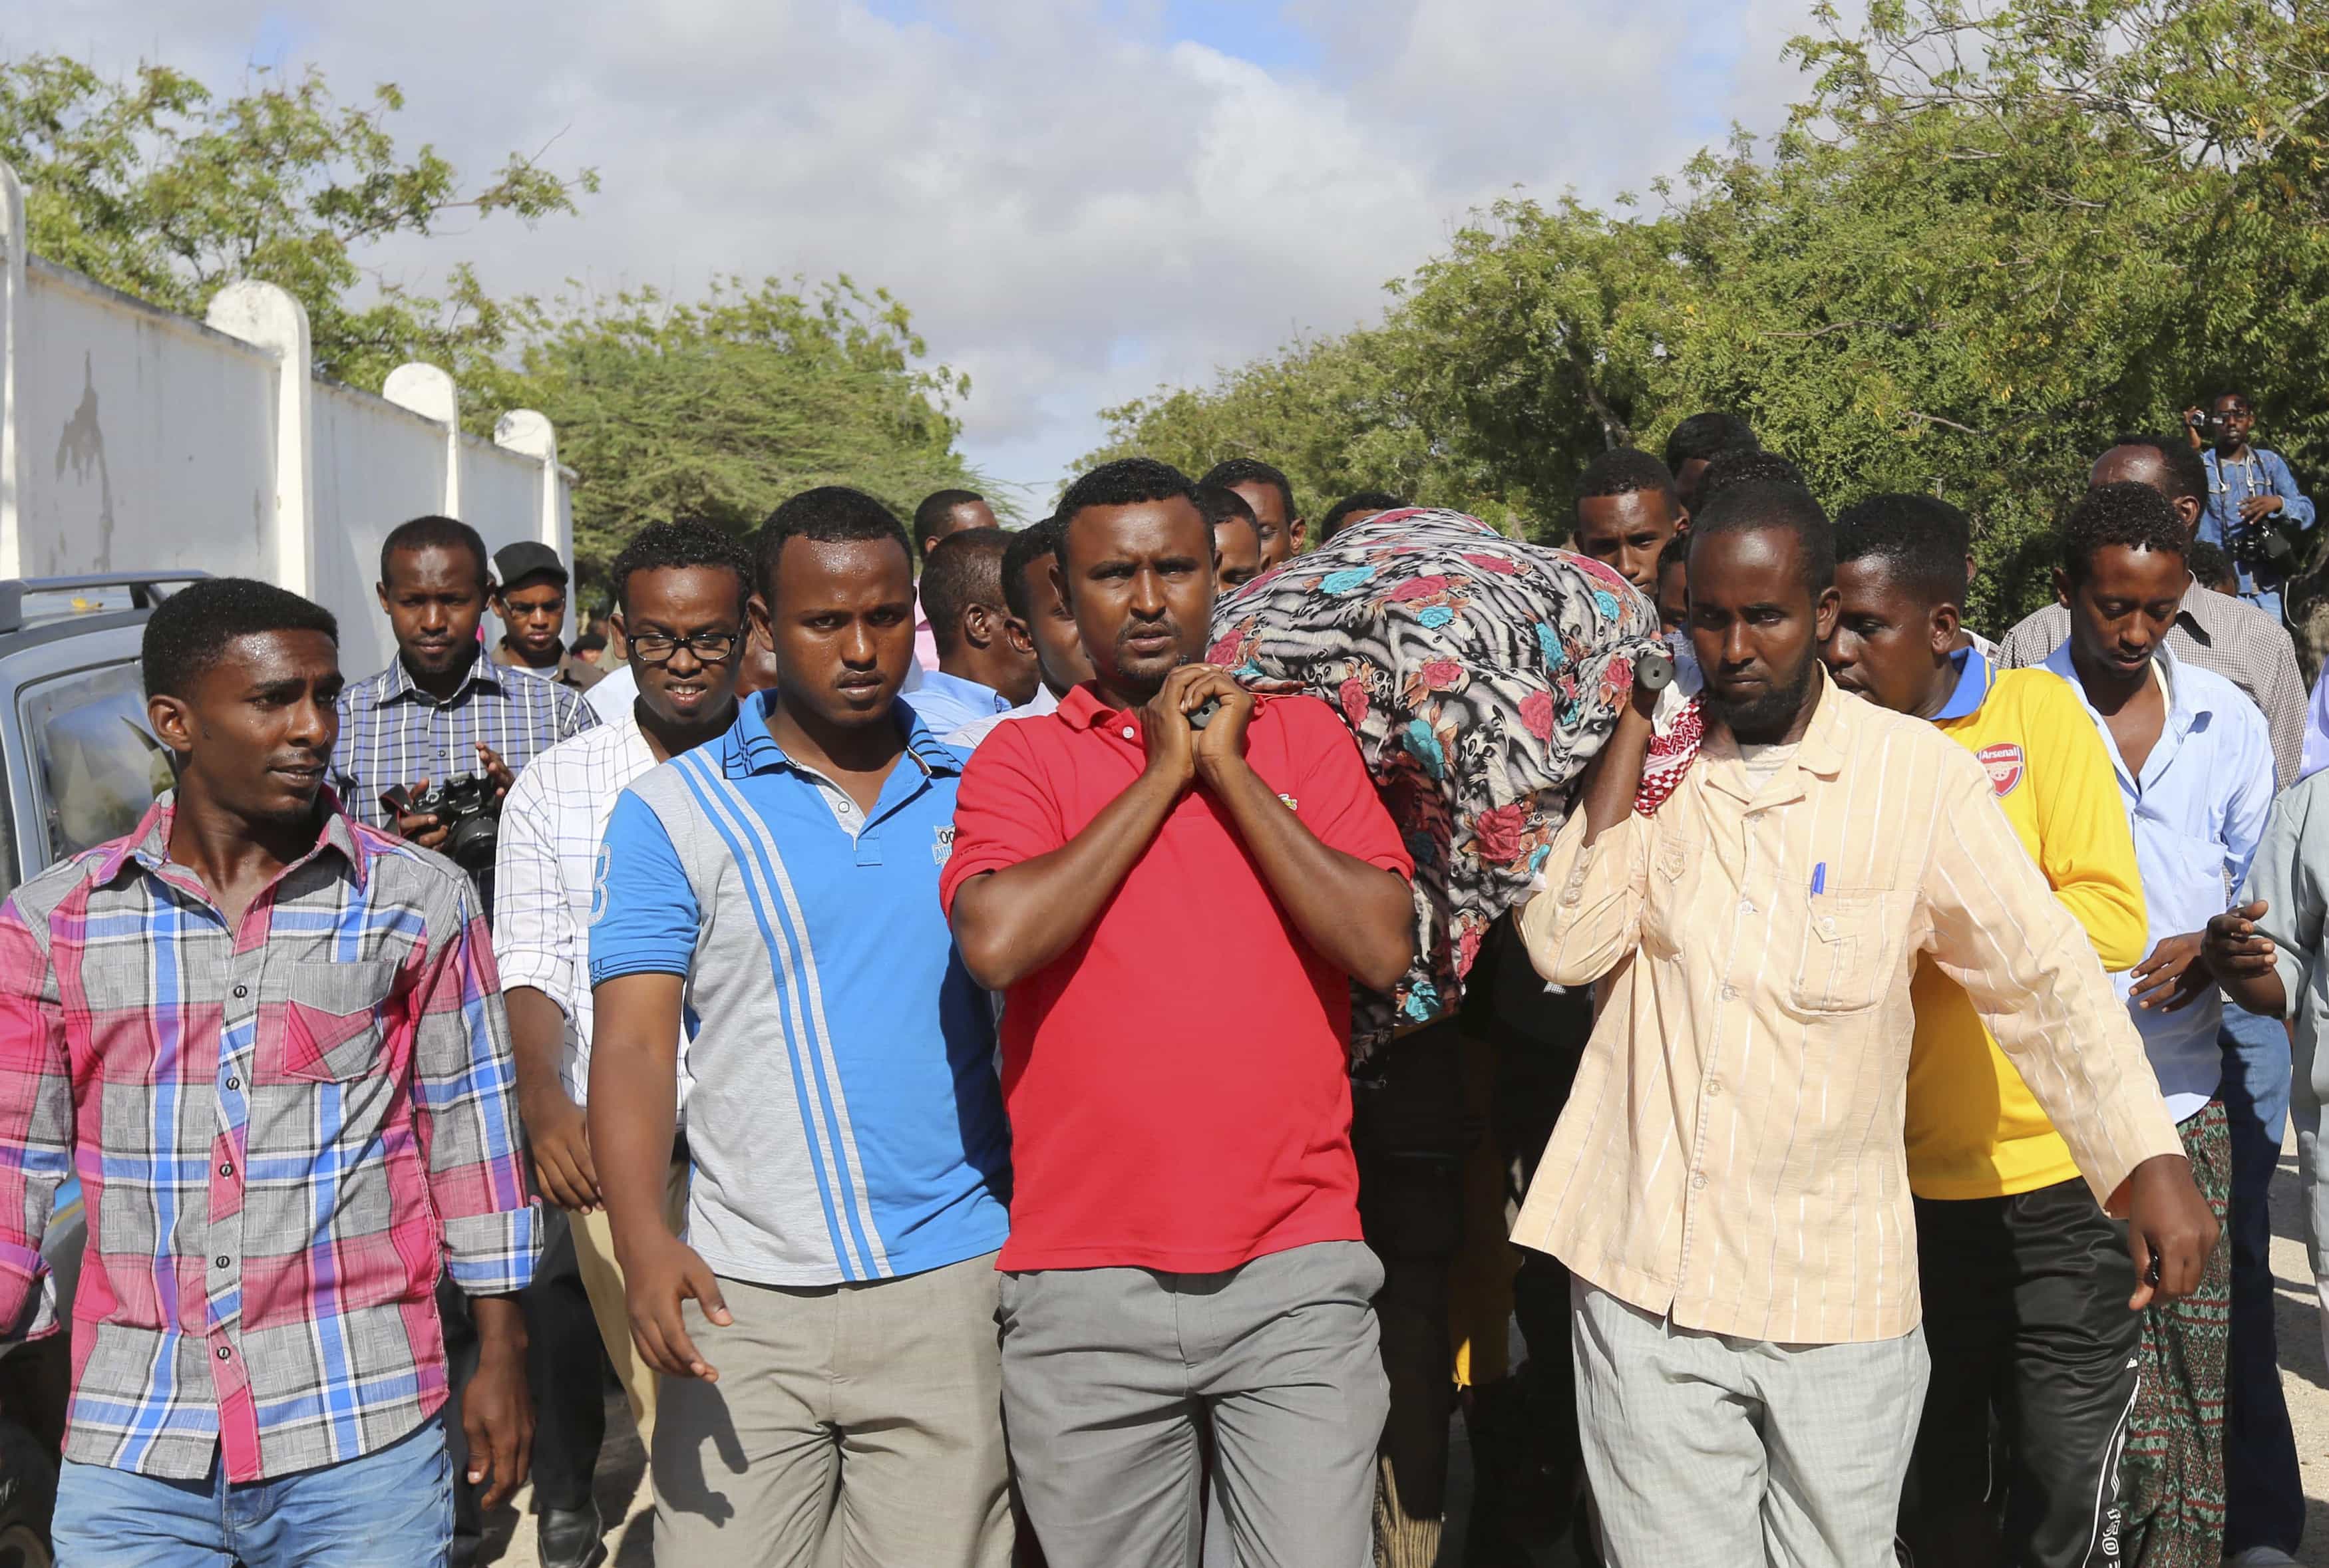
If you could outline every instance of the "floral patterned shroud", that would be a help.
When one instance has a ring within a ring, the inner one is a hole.
[[[1215,607],[1210,659],[1256,692],[1313,694],[1334,707],[1350,728],[1415,860],[1419,959],[1390,996],[1354,987],[1353,1060],[1360,1066],[1398,1028],[1453,1011],[1487,927],[1523,897],[1569,812],[1578,775],[1606,740],[1632,690],[1634,659],[1662,644],[1655,608],[1617,573],[1580,555],[1507,540],[1476,519],[1451,511],[1409,509],[1381,513],[1223,597]]]

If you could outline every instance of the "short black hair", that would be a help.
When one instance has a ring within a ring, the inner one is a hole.
[[[1712,456],[1700,477],[1696,493],[1702,506],[1715,493],[1736,484],[1768,484],[1810,490],[1810,484],[1795,463],[1778,454],[1755,448],[1730,448]]]
[[[2070,512],[2061,530],[2062,568],[2072,582],[2084,581],[2098,553],[2104,548],[2123,547],[2137,551],[2159,551],[2187,559],[2187,537],[2168,500],[2149,485],[2129,481],[2091,487]]]
[[[478,584],[482,590],[491,583],[491,566],[486,543],[476,529],[455,518],[432,514],[412,518],[392,529],[383,541],[380,554],[379,582],[385,587],[390,581],[389,561],[394,553],[438,549],[470,551],[477,564]]]
[[[2170,500],[2189,498],[2205,506],[2210,491],[2205,462],[2199,450],[2192,446],[2188,439],[2165,437],[2132,432],[2115,437],[2106,452],[2129,446],[2148,448],[2158,454],[2174,487],[2170,493]]]
[[[1067,488],[1054,516],[1061,531],[1061,549],[1064,552],[1067,531],[1082,509],[1121,506],[1180,498],[1186,500],[1202,514],[1203,508],[1194,484],[1183,473],[1164,461],[1136,456],[1106,463],[1079,477]]]
[[[1060,531],[1055,519],[1048,518],[1014,533],[1002,559],[1003,593],[1007,609],[1023,623],[1032,623],[1032,605],[1026,581],[1028,570],[1035,562],[1058,554]]]
[[[1346,520],[1356,514],[1372,515],[1380,512],[1403,509],[1410,505],[1407,501],[1391,493],[1379,490],[1363,490],[1345,496],[1336,502],[1325,513],[1320,528],[1319,540],[1322,544],[1344,527]]]
[[[1648,491],[1661,493],[1670,503],[1679,503],[1672,471],[1655,455],[1633,447],[1617,447],[1600,454],[1586,467],[1577,482],[1576,495],[1579,500],[1622,495]]]
[[[633,536],[608,569],[618,606],[628,615],[627,590],[631,577],[637,572],[704,568],[731,570],[740,581],[740,598],[748,596],[755,590],[753,554],[733,532],[707,521],[683,519],[652,523]]]
[[[2252,399],[2245,392],[2230,389],[2226,389],[2216,393],[2210,399],[2210,407],[2227,399],[2236,399],[2252,412],[2254,407]]]
[[[1695,544],[1723,535],[1768,530],[1789,531],[1797,537],[1803,559],[1804,581],[1813,600],[1833,587],[1836,557],[1835,533],[1827,517],[1809,491],[1799,485],[1759,480],[1731,485],[1706,501],[1685,537]]]
[[[1252,508],[1240,493],[1224,485],[1201,483],[1196,487],[1195,496],[1199,509],[1210,528],[1216,528],[1224,522],[1241,521],[1253,530],[1258,541],[1259,535],[1259,525]]]
[[[958,487],[935,491],[922,499],[914,511],[911,534],[916,555],[926,559],[930,547],[930,538],[948,520],[956,510],[963,506],[985,503],[985,498],[977,493]]]
[[[1721,411],[1706,411],[1689,416],[1677,424],[1667,437],[1663,460],[1670,474],[1679,472],[1685,463],[1694,459],[1711,460],[1724,451],[1734,449],[1756,450],[1760,445],[1749,422],[1738,415]]]
[[[1686,570],[1691,540],[1690,530],[1683,530],[1669,539],[1660,552],[1657,568],[1660,577],[1670,567],[1681,564]]]
[[[1970,521],[1961,510],[1934,496],[1912,493],[1881,493],[1865,498],[1839,514],[1833,524],[1838,564],[1864,559],[1881,561],[1895,585],[1914,593],[1928,606],[1947,604],[1962,607],[1968,586],[1966,560],[1971,540]]]
[[[1002,566],[1013,540],[1012,532],[998,527],[958,530],[938,541],[930,549],[920,581],[920,603],[942,654],[958,644],[963,615],[975,604],[1006,609]]]
[[[2186,566],[2192,577],[2202,586],[2212,588],[2216,584],[2236,581],[2235,570],[2230,559],[2218,546],[2206,541],[2195,540],[2188,545],[2186,551]]]
[[[1229,487],[1248,484],[1265,484],[1278,489],[1283,508],[1289,521],[1298,516],[1294,493],[1287,476],[1278,467],[1259,459],[1240,457],[1221,462],[1204,474],[1199,484]]]
[[[756,586],[764,598],[773,605],[778,563],[784,545],[796,537],[821,543],[891,540],[905,553],[910,568],[914,554],[904,527],[882,502],[866,493],[846,486],[826,485],[802,492],[779,504],[760,527],[754,544]]]
[[[164,599],[152,613],[144,628],[141,648],[142,677],[149,696],[188,697],[196,682],[223,658],[230,644],[244,636],[288,632],[318,631],[338,644],[337,623],[333,614],[308,599],[263,581],[238,577],[200,579]]]
[[[571,643],[571,652],[585,654],[604,650],[608,645],[608,639],[604,634],[595,631],[582,633],[574,638]]]

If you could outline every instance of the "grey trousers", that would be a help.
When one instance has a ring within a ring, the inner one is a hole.
[[[1227,1530],[1240,1568],[1350,1568],[1367,1560],[1377,1443],[1389,1404],[1372,1300],[1384,1281],[1381,1266],[1361,1243],[1334,1242],[1292,1248],[1219,1274],[1169,1274],[1133,1268],[1041,1271],[1004,1276],[1001,1314],[1004,1416],[1023,1498],[1051,1568],[1193,1568],[1198,1561],[1198,1411],[1210,1411],[1215,1434],[1219,1507],[1213,1527]]]
[[[996,1274],[992,1253],[919,1274],[866,1283],[812,1288],[770,1288],[723,1278],[719,1284],[734,1322],[725,1329],[710,1325],[693,1301],[685,1306],[688,1331],[720,1380],[662,1379],[653,1442],[656,1561],[693,1568],[1008,1568],[1013,1544],[995,1333]]]
[[[1572,1285],[1573,1339],[1583,1451],[1610,1568],[1891,1568],[1899,1505],[1919,1420],[1930,1367],[1920,1329],[1891,1340],[1830,1345],[1779,1345],[1680,1329],[1579,1280]]]

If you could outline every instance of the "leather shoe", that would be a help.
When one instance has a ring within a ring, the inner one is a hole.
[[[595,1506],[575,1510],[546,1509],[539,1515],[537,1526],[538,1557],[542,1568],[598,1568],[606,1559],[602,1523]]]

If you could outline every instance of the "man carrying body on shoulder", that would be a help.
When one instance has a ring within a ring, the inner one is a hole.
[[[903,698],[934,735],[944,735],[976,718],[999,714],[1031,700],[1040,681],[1032,650],[1011,634],[1001,566],[1014,535],[995,528],[958,531],[940,541],[929,552],[919,587],[920,601],[934,630],[940,659]]]
[[[736,687],[745,652],[751,564],[746,547],[725,530],[705,524],[664,522],[639,530],[608,571],[638,688],[633,711],[554,745],[519,775],[504,807],[495,868],[499,906],[495,935],[516,1056],[519,1095],[538,1191],[560,1211],[547,1228],[543,1262],[526,1300],[534,1328],[535,1377],[545,1412],[535,1468],[534,1496],[543,1568],[590,1562],[602,1535],[591,1488],[605,1424],[600,1388],[570,1353],[595,1332],[614,1365],[644,1441],[652,1441],[655,1374],[635,1352],[620,1274],[584,1122],[594,1016],[588,972],[589,924],[605,828],[622,791],[655,766],[725,733],[736,721]],[[675,1158],[665,1197],[684,1199],[685,1166]],[[566,1406],[561,1422],[549,1419],[552,1405]]]
[[[604,673],[577,648],[570,652],[563,640],[570,573],[553,549],[542,542],[523,541],[504,547],[494,559],[497,583],[491,600],[504,633],[493,650],[493,662],[504,667],[527,670],[578,690],[588,690],[604,678]]]
[[[1062,500],[1059,575],[1097,673],[1051,716],[1000,727],[967,769],[944,892],[972,976],[1005,997],[1003,1047],[1017,1186],[1001,1302],[1004,1410],[1025,1505],[1052,1568],[1142,1568],[1185,1563],[1195,1543],[1201,1405],[1212,1421],[1221,1508],[1240,1560],[1297,1568],[1349,1568],[1367,1554],[1376,1443],[1388,1404],[1372,1303],[1384,1273],[1360,1239],[1347,1065],[1351,981],[1387,988],[1412,956],[1411,864],[1346,728],[1325,704],[1303,697],[1257,700],[1202,657],[1214,595],[1212,536],[1186,477],[1161,463],[1127,459],[1087,473]]]
[[[2118,982],[2202,1191],[2227,1228],[2190,1300],[2155,1306],[2145,1325],[2140,1386],[2128,1447],[2128,1560],[2137,1564],[2216,1562],[2224,1552],[2227,1320],[2230,1313],[2230,1238],[2239,1222],[2230,1131],[2223,1100],[2222,1003],[2200,952],[2204,928],[2247,872],[2274,793],[2272,757],[2262,714],[2224,678],[2174,658],[2165,637],[2192,589],[2183,553],[2188,538],[2166,500],[2147,485],[2125,481],[2092,489],[2067,520],[2057,589],[2070,609],[2071,633],[2045,665],[2076,690],[2109,752],[2141,865],[2152,953]]]
[[[1997,1047],[1964,989],[1928,958],[1910,984],[1916,1016],[1905,1122],[1928,1349],[1938,1373],[1926,1401],[1914,1455],[1914,1509],[1903,1526],[1919,1563],[2007,1563],[2032,1568],[2113,1568],[2123,1513],[2118,1470],[2144,1319],[2127,1307],[2137,1285],[2123,1225],[2105,1215],[2014,1065]],[[2140,870],[2109,759],[2072,690],[2046,671],[1996,671],[1978,649],[1958,646],[1966,525],[1947,503],[1926,495],[1875,495],[1837,520],[1838,622],[1822,656],[1837,688],[1893,711],[1928,719],[1985,765],[1995,799],[2058,900],[2079,923],[2107,971],[2131,969],[2148,951]]]
[[[1590,463],[1578,481],[1573,549],[1608,566],[1654,600],[1656,596],[1659,562],[1666,545],[1688,526],[1688,513],[1679,502],[1672,475],[1655,455],[1623,446],[1605,453]]]
[[[1200,482],[1200,485],[1221,485],[1235,491],[1247,502],[1256,519],[1260,539],[1261,571],[1268,572],[1300,552],[1305,541],[1306,523],[1297,509],[1288,476],[1270,464],[1254,458],[1233,458],[1216,465]]]
[[[2179,661],[2224,676],[2250,699],[2267,718],[2279,787],[2297,779],[2306,750],[2307,696],[2290,636],[2278,622],[2245,601],[2211,592],[2193,583],[2166,634],[2165,645]],[[2140,436],[2121,437],[2096,460],[2088,477],[2090,487],[2126,482],[2146,484],[2167,500],[2187,538],[2197,536],[2208,501],[2208,477],[2197,454],[2183,442]],[[2070,634],[2070,610],[2059,598],[2019,622],[2000,643],[2001,660],[2008,668],[2042,664]]]
[[[1036,660],[1042,680],[1030,701],[1008,711],[975,719],[944,737],[948,746],[974,751],[995,728],[1009,721],[1050,713],[1074,687],[1094,678],[1092,663],[1083,648],[1074,617],[1062,600],[1056,568],[1060,529],[1055,519],[1047,519],[1015,534],[1003,559],[1003,591],[1009,609],[1012,635],[1023,637]]]
[[[840,1568],[1004,1568],[1013,1549],[996,1345],[995,1254],[1008,1229],[1009,1137],[995,1075],[993,1012],[950,939],[938,899],[964,755],[938,743],[897,695],[912,662],[912,578],[906,533],[878,501],[857,491],[825,486],[787,500],[760,530],[750,615],[775,656],[778,685],[742,704],[730,731],[636,779],[617,802],[606,835],[590,944],[596,1004],[588,1131],[641,1355],[663,1375],[653,1448],[657,1560],[693,1565],[834,1561]],[[674,1142],[682,1022],[693,1018],[685,1141],[692,1172],[684,1241],[665,1223],[662,1192]]]
[[[469,1479],[498,1503],[524,1479],[531,1425],[519,1305],[539,1244],[516,1131],[513,1066],[492,953],[473,887],[450,864],[352,822],[325,788],[340,693],[335,622],[321,607],[264,583],[222,577],[193,584],[157,606],[143,633],[148,723],[175,760],[178,781],[131,834],[54,865],[17,889],[0,913],[0,1316],[20,1323],[45,1287],[39,1247],[59,1183],[79,1174],[90,1230],[75,1309],[72,1405],[53,1525],[59,1561],[292,1568],[436,1568],[452,1541],[447,1365],[430,1301],[442,1269],[471,1300],[483,1351],[464,1406]]]
[[[1239,492],[1223,485],[1200,485],[1197,490],[1199,507],[1213,532],[1221,591],[1225,594],[1242,587],[1262,572],[1260,527],[1251,507]]]
[[[1982,765],[1934,727],[1837,694],[1815,657],[1836,618],[1834,536],[1815,501],[1796,486],[1747,483],[1718,492],[1692,518],[1689,618],[1708,722],[1702,750],[1654,818],[1633,810],[1652,723],[1645,692],[1624,712],[1542,868],[1545,889],[1523,907],[1521,931],[1540,973],[1563,986],[1611,979],[1611,994],[1513,1234],[1572,1270],[1580,1422],[1591,1484],[1616,1568],[1882,1562],[1889,1556],[1927,1376],[1902,1128],[1913,1026],[1911,976],[1928,954],[1959,986],[2060,1131],[2105,1211],[2128,1216],[2141,1300],[2189,1291],[2215,1231],[2129,1027],[2087,939],[2015,840]]]
[[[2251,446],[2255,417],[2248,397],[2236,391],[2216,396],[2204,417],[2198,408],[2185,411],[2188,444],[2202,455],[2209,481],[2205,514],[2197,530],[2198,540],[2223,548],[2233,559],[2240,596],[2279,624],[2283,620],[2282,587],[2296,560],[2276,536],[2279,525],[2309,531],[2316,519],[2315,502],[2299,489],[2285,460],[2277,452]]]
[[[476,634],[492,588],[486,548],[474,530],[452,518],[415,518],[391,530],[382,547],[377,592],[398,645],[398,655],[386,669],[343,691],[331,779],[344,809],[358,822],[403,836],[425,849],[448,850],[450,825],[432,814],[411,812],[389,800],[410,801],[429,785],[480,775],[504,793],[536,754],[598,722],[583,696],[567,686],[517,675],[485,657]],[[491,916],[492,864],[488,854],[466,864]]]

